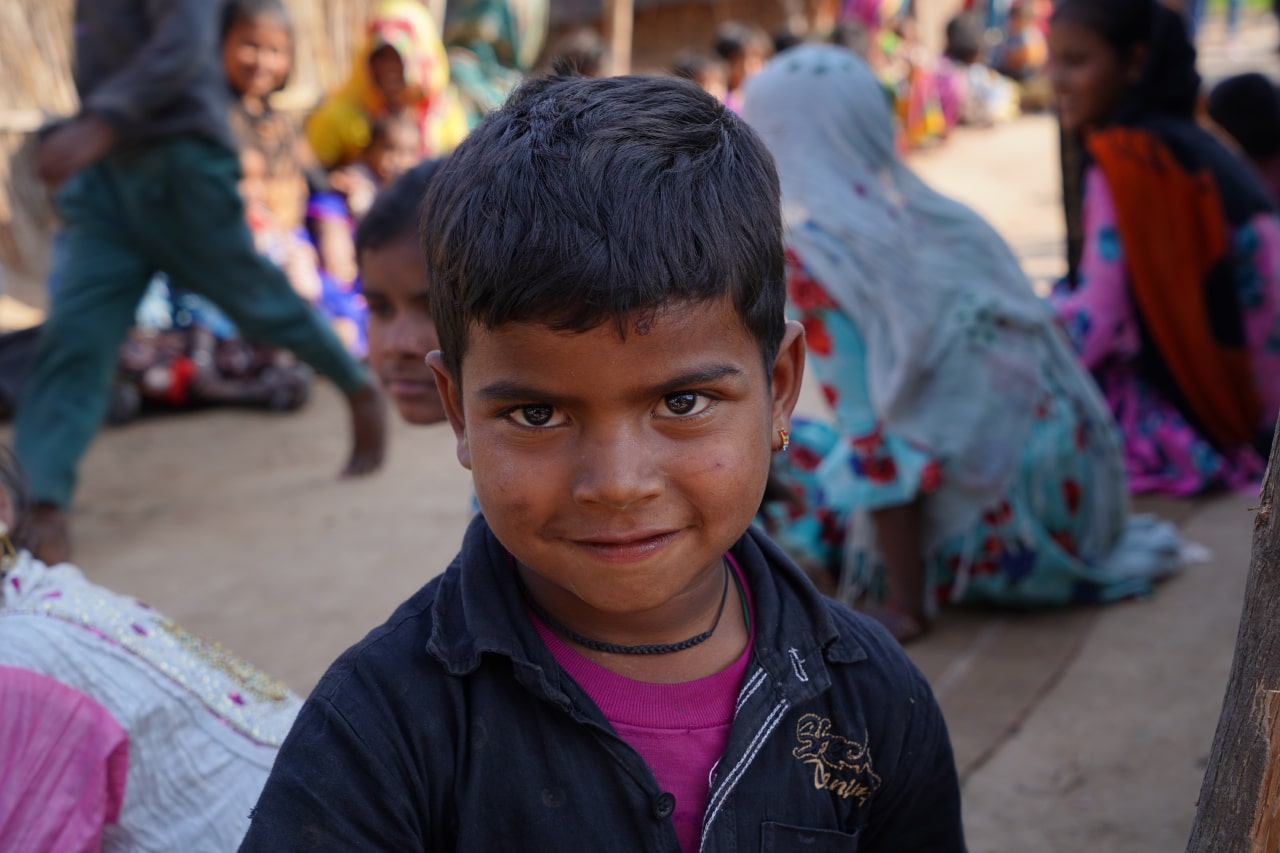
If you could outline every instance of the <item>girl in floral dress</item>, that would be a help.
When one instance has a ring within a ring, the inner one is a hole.
[[[1152,0],[1069,0],[1056,10],[1049,36],[1063,130],[1083,136],[1087,153],[1083,176],[1083,254],[1053,300],[1082,362],[1096,378],[1124,435],[1125,463],[1132,491],[1190,495],[1214,488],[1248,488],[1260,478],[1280,403],[1280,221],[1257,176],[1193,121],[1200,80],[1195,68],[1195,51],[1179,18]]]
[[[781,55],[748,87],[745,112],[779,162],[790,253],[789,308],[804,324],[814,369],[837,422],[797,424],[790,451],[776,466],[774,491],[761,513],[770,533],[815,574],[834,574],[842,597],[870,599],[871,613],[904,642],[923,632],[940,601],[1031,606],[1114,600],[1148,593],[1155,580],[1176,570],[1178,543],[1173,528],[1148,518],[1130,517],[1117,432],[1098,393],[1071,354],[1047,306],[1033,294],[1013,254],[993,230],[971,210],[930,190],[895,158],[892,115],[874,75],[857,56],[837,47],[807,46]]]

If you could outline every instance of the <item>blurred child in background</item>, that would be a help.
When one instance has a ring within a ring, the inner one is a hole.
[[[1261,175],[1267,190],[1274,200],[1280,200],[1280,93],[1270,79],[1258,73],[1250,73],[1229,78],[1218,84],[1211,93],[1208,102],[1209,115],[1218,126],[1228,134]]]
[[[723,103],[728,95],[728,69],[726,63],[716,57],[698,52],[686,52],[678,57],[673,68],[674,76],[692,80]]]
[[[747,80],[762,69],[770,54],[770,43],[766,34],[757,27],[738,21],[730,21],[720,26],[715,33],[714,52],[723,60],[727,68],[727,93],[723,103],[736,112],[740,110],[742,99],[742,87]]]

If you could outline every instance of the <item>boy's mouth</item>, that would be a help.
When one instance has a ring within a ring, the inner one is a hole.
[[[598,559],[608,562],[624,563],[642,560],[652,556],[662,550],[678,537],[680,530],[644,530],[630,533],[613,535],[607,534],[572,540],[579,547],[588,552]]]
[[[424,376],[398,375],[383,376],[383,384],[393,396],[405,398],[418,397],[435,393],[436,385],[433,376]]]

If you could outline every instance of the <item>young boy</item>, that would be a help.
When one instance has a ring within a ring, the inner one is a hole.
[[[423,242],[440,349],[430,356],[463,465],[472,471],[480,510],[451,566],[332,666],[308,701],[273,768],[242,850],[328,849],[738,851],[768,850],[963,851],[956,772],[945,726],[928,685],[885,631],[822,596],[752,522],[767,481],[771,453],[784,450],[804,363],[803,331],[784,319],[784,268],[777,175],[763,144],[743,122],[691,82],[676,79],[551,77],[527,84],[476,129],[436,174],[426,194]]]
[[[724,100],[731,110],[739,112],[742,100],[742,88],[750,77],[761,71],[769,57],[769,40],[761,29],[738,21],[730,21],[721,25],[716,31],[714,41],[714,51],[727,65],[727,94]]]
[[[369,362],[402,418],[410,424],[425,425],[444,421],[445,415],[432,371],[425,358],[440,345],[429,304],[426,271],[418,238],[420,204],[430,181],[439,166],[440,160],[427,160],[410,169],[379,194],[356,229],[355,242],[362,292],[368,307],[366,328]]]
[[[1248,73],[1227,78],[1214,87],[1208,99],[1207,110],[1214,122],[1231,137],[1262,178],[1264,186],[1274,199],[1280,200],[1280,92],[1268,77],[1257,73]]]
[[[672,69],[674,76],[691,80],[722,102],[728,97],[728,71],[726,63],[722,60],[697,51],[685,52],[677,57]]]
[[[385,405],[378,389],[315,312],[295,293],[282,272],[255,251],[236,184],[240,168],[228,123],[227,87],[216,46],[219,4],[204,0],[78,0],[75,13],[76,81],[82,112],[44,137],[35,158],[38,174],[57,191],[56,200],[65,225],[64,245],[54,272],[59,282],[17,418],[15,444],[35,498],[30,539],[33,552],[50,565],[69,558],[68,515],[78,463],[105,416],[117,350],[154,272],[164,270],[175,284],[216,302],[246,336],[288,348],[332,380],[346,395],[353,426],[352,450],[344,473],[365,474],[380,466],[385,450]]]

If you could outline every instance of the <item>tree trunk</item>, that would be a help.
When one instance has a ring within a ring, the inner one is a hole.
[[[1278,427],[1255,521],[1252,558],[1232,669],[1203,784],[1187,853],[1275,853],[1280,850],[1280,507],[1274,506],[1280,484],[1280,431]]]

